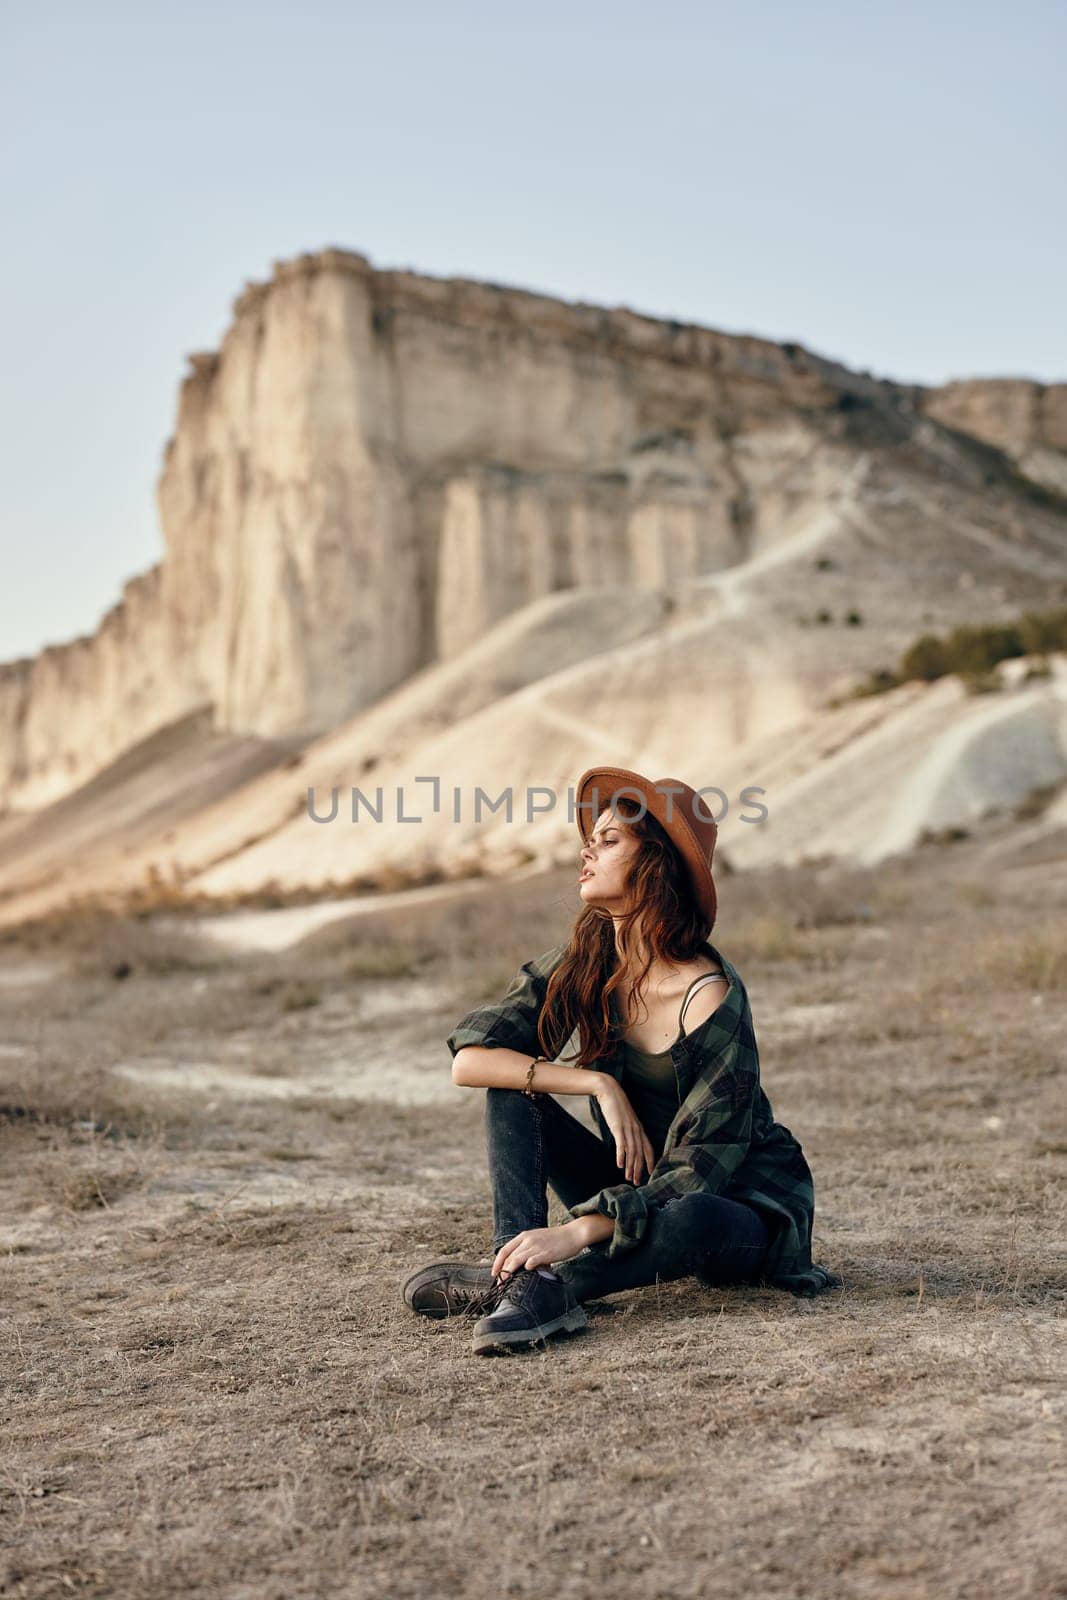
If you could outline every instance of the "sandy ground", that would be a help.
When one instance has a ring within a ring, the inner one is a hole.
[[[5,1282],[0,1518],[0,1595],[245,1597],[487,1595],[798,1597],[1052,1597],[1067,1594],[1063,1552],[1067,1134],[1062,1115],[1067,1003],[1067,854],[1020,852],[985,835],[853,872],[810,867],[724,877],[715,939],[748,983],[768,1096],[808,1153],[817,1185],[816,1257],[844,1275],[845,1288],[808,1302],[774,1291],[661,1284],[591,1303],[588,1330],[534,1352],[488,1360],[471,1354],[469,1321],[423,1322],[401,1304],[402,1278],[427,1260],[486,1257],[491,1233],[480,1092],[452,1086],[444,1035],[481,996],[502,994],[519,962],[565,936],[577,906],[569,873],[345,917],[277,948],[225,945],[174,919],[94,920],[23,931],[0,947],[0,1230]]]
[[[484,894],[486,885],[476,879],[454,883],[436,884],[396,893],[350,896],[263,911],[234,911],[218,914],[200,915],[195,918],[196,931],[207,939],[236,951],[281,951],[289,949],[320,929],[342,921],[378,914],[383,910],[402,910],[409,921],[417,917],[426,904],[443,899],[452,903],[468,893]],[[156,919],[158,925],[170,931],[182,928],[183,922],[161,917]]]

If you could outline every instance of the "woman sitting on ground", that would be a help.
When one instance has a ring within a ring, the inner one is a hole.
[[[448,1037],[457,1085],[486,1088],[486,1135],[493,1199],[493,1261],[436,1263],[413,1274],[402,1289],[408,1307],[429,1316],[481,1313],[473,1332],[476,1353],[526,1346],[587,1325],[582,1301],[689,1274],[705,1285],[748,1283],[811,1295],[842,1281],[810,1260],[815,1187],[798,1139],[775,1119],[760,1082],[758,1054],[747,993],[737,970],[709,940],[718,907],[711,867],[718,827],[702,799],[678,780],[651,781],[623,769],[595,768],[579,781],[576,808],[581,837],[580,911],[569,940],[523,965],[502,1001],[471,1011]],[[586,1094],[599,1138],[552,1097]],[[546,1181],[569,1211],[569,1221],[549,1228]],[[577,1029],[579,1046],[570,1066],[555,1059]]]

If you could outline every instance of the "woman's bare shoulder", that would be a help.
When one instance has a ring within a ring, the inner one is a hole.
[[[679,970],[683,990],[688,987],[699,977],[711,974],[725,976],[725,968],[721,960],[709,953],[694,958],[690,961],[679,965]]]
[[[719,981],[700,984],[684,1004],[684,1030],[689,1033],[706,1021],[720,1008],[730,990],[731,980],[721,962],[710,960],[696,966],[689,983],[690,988],[700,976],[715,976]]]

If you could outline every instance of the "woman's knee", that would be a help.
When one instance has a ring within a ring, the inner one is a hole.
[[[744,1244],[763,1247],[769,1239],[768,1230],[759,1213],[752,1208],[718,1195],[695,1192],[678,1196],[666,1202],[661,1213],[669,1231],[683,1233],[704,1249],[713,1249],[718,1245]]]
[[[542,1129],[532,1102],[517,1089],[488,1085],[486,1092],[484,1119],[485,1134],[491,1156],[525,1147],[533,1142],[539,1147],[542,1137]]]
[[[677,1226],[688,1226],[708,1222],[714,1212],[714,1207],[709,1207],[707,1203],[711,1197],[697,1193],[690,1193],[670,1198],[660,1209],[661,1217]]]
[[[486,1116],[513,1116],[517,1114],[529,1114],[536,1104],[518,1088],[495,1086],[487,1086],[485,1099]]]

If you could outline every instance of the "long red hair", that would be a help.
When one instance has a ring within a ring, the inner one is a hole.
[[[543,1055],[554,1060],[577,1028],[579,1041],[578,1053],[565,1059],[568,1064],[588,1067],[613,1052],[621,1028],[615,1025],[609,1008],[612,995],[623,987],[627,970],[636,973],[627,993],[631,1009],[644,1002],[642,991],[653,961],[686,962],[700,954],[711,930],[704,913],[696,902],[685,863],[662,825],[632,797],[619,795],[613,808],[621,823],[637,835],[638,847],[631,861],[626,882],[629,909],[620,917],[617,942],[612,914],[594,905],[582,906],[573,927],[565,956],[550,977],[538,1025],[538,1038]],[[639,934],[643,936],[648,958],[639,966]]]

